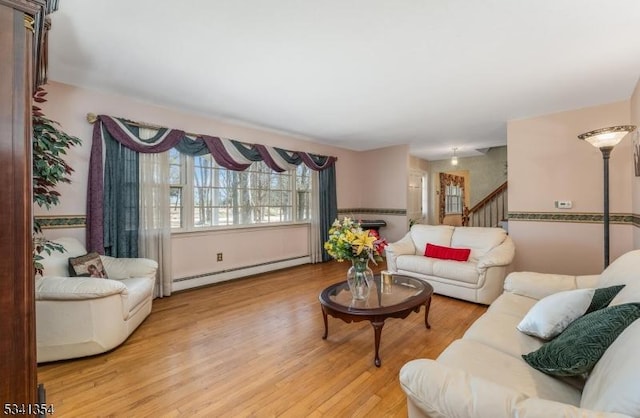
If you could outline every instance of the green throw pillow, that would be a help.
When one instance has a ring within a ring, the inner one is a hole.
[[[600,288],[596,289],[590,305],[585,313],[586,314],[590,313],[597,310],[602,309],[608,306],[613,299],[621,290],[625,285],[610,286],[612,287]]]
[[[528,354],[522,355],[523,359],[534,368],[550,375],[559,376],[579,376],[590,372],[602,355],[624,329],[640,316],[640,303],[631,303],[608,307],[588,314],[571,323],[558,337],[546,343],[537,350]]]

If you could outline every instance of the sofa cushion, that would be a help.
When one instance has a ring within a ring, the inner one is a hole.
[[[516,327],[519,322],[519,318],[515,316],[504,313],[494,312],[486,312],[471,325],[465,333],[463,338],[477,341],[514,357],[520,359],[521,355],[538,349],[543,345],[544,341],[518,331]]]
[[[455,248],[427,243],[424,254],[427,257],[449,260],[460,261],[467,261],[469,257],[471,250],[466,248]]]
[[[600,288],[623,284],[627,285],[616,295],[609,305],[612,306],[628,303],[640,302],[640,280],[638,277],[638,265],[640,265],[640,250],[636,250],[625,253],[615,260],[601,273],[598,287]]]
[[[589,313],[607,307],[615,297],[626,285],[616,285],[608,287],[595,289],[595,292],[591,302],[586,312]]]
[[[100,255],[96,252],[92,252],[87,254],[76,257],[69,258],[68,262],[69,264],[69,276],[74,277],[85,277],[104,278],[108,278],[107,274],[101,260]]]
[[[638,386],[640,365],[640,321],[635,321],[624,330],[607,350],[595,366],[588,379],[584,388],[581,403],[581,407],[593,410],[622,413],[634,417],[640,417],[640,390]]]
[[[443,246],[451,246],[451,238],[455,227],[447,225],[432,225],[416,224],[411,227],[410,234],[415,246],[416,254],[422,254],[425,248],[427,243]]]
[[[480,278],[479,274],[476,267],[476,263],[436,259],[433,263],[433,275],[439,277],[473,284],[477,284]]]
[[[579,289],[577,290],[563,291],[548,296],[540,300],[531,308],[527,314],[517,326],[518,330],[526,334],[548,340],[553,338],[560,334],[568,325],[578,318],[585,314],[591,303],[596,289]]]
[[[64,248],[64,252],[52,251],[50,255],[46,255],[41,261],[43,268],[43,276],[56,276],[60,277],[69,275],[68,259],[71,257],[76,257],[87,253],[86,249],[77,239],[68,237],[69,238],[60,238],[52,241],[63,246]]]
[[[580,402],[580,390],[561,380],[544,374],[528,366],[521,358],[515,357],[476,341],[469,339],[463,339],[455,341],[447,347],[443,353],[438,357],[437,361],[453,368],[461,369],[471,375],[476,376],[523,393],[531,397],[536,397],[566,403],[577,406]]]
[[[572,322],[563,333],[553,340],[545,344],[536,351],[522,356],[526,362],[536,369],[548,374],[556,376],[579,376],[590,372],[600,358],[621,332],[640,316],[640,304],[624,304],[626,305],[611,306],[588,314]]]
[[[433,275],[433,266],[437,259],[433,259],[427,258],[421,255],[403,255],[398,257],[396,261],[396,265],[398,270],[403,270],[425,275]]]
[[[525,316],[530,309],[539,300],[532,298],[512,293],[505,292],[496,299],[489,307],[487,311],[488,312],[502,313],[517,317],[519,321]]]
[[[120,259],[112,257],[106,256],[101,256],[101,260],[107,274],[109,278],[116,279],[124,279],[132,277],[127,270],[126,267],[127,262],[124,260],[128,259]]]
[[[451,239],[451,247],[462,247],[471,249],[470,260],[476,261],[492,249],[502,243],[505,239],[507,235],[505,230],[501,228],[469,227],[460,227],[454,229]]]

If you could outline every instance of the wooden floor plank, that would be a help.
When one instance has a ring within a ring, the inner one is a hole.
[[[182,292],[154,301],[152,313],[124,344],[108,353],[87,358],[43,364],[38,367],[38,379],[47,389],[47,402],[54,405],[57,417],[111,416],[116,417],[162,416],[173,417],[406,417],[406,399],[399,385],[398,373],[403,364],[414,358],[435,358],[453,340],[460,337],[472,322],[487,309],[482,306],[434,294],[429,317],[432,329],[425,329],[423,311],[402,320],[389,318],[384,326],[380,348],[382,367],[373,366],[373,330],[368,321],[348,324],[329,316],[329,337],[322,341],[324,328],[318,295],[326,286],[345,279],[348,264],[331,262],[317,265],[306,265]],[[374,270],[385,268],[383,263]]]

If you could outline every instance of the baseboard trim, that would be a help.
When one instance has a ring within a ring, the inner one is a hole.
[[[310,256],[303,256],[264,263],[213,272],[173,279],[172,290],[173,292],[190,289],[213,284],[225,281],[237,279],[267,272],[310,263],[311,261]]]

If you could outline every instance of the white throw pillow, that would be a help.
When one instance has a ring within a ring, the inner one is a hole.
[[[596,289],[579,289],[577,290],[562,291],[543,298],[536,303],[518,325],[517,329],[526,334],[548,340],[553,338],[560,334],[569,324],[583,315],[589,307]]]

